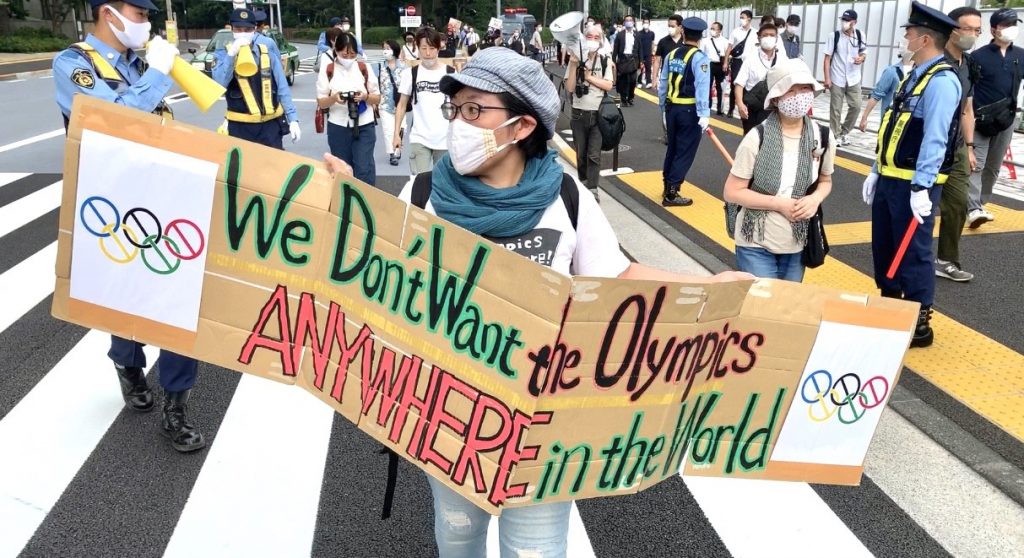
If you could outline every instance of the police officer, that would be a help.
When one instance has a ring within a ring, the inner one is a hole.
[[[906,49],[913,52],[914,69],[903,81],[889,109],[884,113],[878,136],[878,157],[863,187],[864,201],[872,206],[872,245],[875,281],[884,296],[920,302],[920,312],[911,344],[912,348],[932,345],[934,335],[930,325],[931,308],[934,300],[935,277],[932,258],[933,206],[939,201],[942,187],[953,167],[959,130],[961,85],[956,69],[949,64],[944,54],[946,43],[958,23],[942,13],[914,1],[906,28]],[[912,220],[919,224],[893,279],[887,279],[886,274],[895,257],[898,247]]]
[[[709,125],[710,108],[709,103],[710,88],[709,59],[698,47],[703,33],[707,28],[707,23],[700,18],[692,17],[682,21],[684,44],[674,50],[667,56],[659,77],[659,102],[665,113],[668,138],[668,144],[663,167],[663,178],[664,188],[662,206],[669,207],[689,206],[693,203],[691,199],[679,196],[679,190],[694,160],[702,134]]]
[[[168,75],[178,54],[177,49],[158,36],[150,41],[150,26],[148,12],[158,10],[149,0],[127,0],[110,4],[102,0],[90,0],[96,29],[86,39],[57,54],[53,64],[56,98],[67,127],[74,95],[80,93],[144,111],[170,115],[162,99],[173,84]],[[159,378],[165,393],[160,433],[169,438],[174,449],[185,452],[201,449],[206,443],[201,431],[187,420],[186,407],[197,373],[198,361],[162,349],[158,358]],[[154,408],[154,398],[144,375],[146,358],[140,343],[114,336],[107,356],[113,360],[126,406],[132,411],[147,412]],[[147,62],[143,61],[134,51],[146,46],[148,41]]]
[[[256,34],[254,37],[254,43],[266,45],[272,56],[281,57],[279,48],[275,40],[267,34],[271,28],[265,23],[268,17],[265,11],[253,12],[258,26]]]
[[[301,136],[297,113],[291,98],[280,56],[274,55],[266,44],[254,41],[256,20],[254,13],[248,9],[240,8],[233,11],[229,19],[235,39],[230,45],[215,52],[212,76],[217,82],[226,87],[228,132],[231,136],[283,150],[282,136],[290,134],[292,141],[297,142]],[[238,75],[235,68],[237,54],[242,48],[251,49],[258,70],[250,77]]]

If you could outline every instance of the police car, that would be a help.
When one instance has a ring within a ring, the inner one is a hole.
[[[194,49],[188,49],[193,56],[190,63],[195,67],[201,70],[207,75],[212,77],[212,71],[214,63],[214,52],[222,48],[227,48],[233,41],[233,34],[230,28],[217,31],[203,52],[198,52]],[[300,66],[300,59],[297,47],[290,44],[281,32],[274,28],[263,33],[275,41],[281,54],[282,62],[288,85],[294,85],[295,76]]]

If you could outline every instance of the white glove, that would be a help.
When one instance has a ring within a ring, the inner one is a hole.
[[[178,49],[170,44],[164,38],[158,36],[151,40],[147,47],[147,53],[146,60],[150,67],[166,75],[170,73],[175,60],[179,55]]]
[[[916,192],[911,192],[910,197],[910,207],[915,218],[919,224],[923,224],[924,218],[931,215],[933,205],[930,196],[930,189],[924,189]]]
[[[299,141],[301,137],[301,132],[298,121],[294,121],[289,124],[289,129],[291,138],[294,143]]]
[[[239,51],[243,48],[249,46],[251,41],[247,38],[243,37],[237,39],[228,47],[227,51],[228,55],[232,57],[236,56]]]
[[[699,118],[698,123],[701,128],[702,133],[707,131],[709,124],[709,117],[703,117]]]
[[[863,183],[862,195],[864,203],[871,205],[873,200],[876,184],[880,176],[872,171],[867,177]]]

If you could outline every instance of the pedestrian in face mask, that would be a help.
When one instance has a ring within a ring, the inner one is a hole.
[[[650,21],[647,17],[642,20],[642,28],[637,34],[637,38],[640,43],[640,55],[643,71],[640,83],[650,89],[654,87],[651,79],[652,73],[652,57],[654,50],[654,42],[655,36],[654,32],[650,30]]]
[[[376,173],[373,154],[376,142],[375,119],[372,107],[380,102],[378,80],[369,78],[368,66],[356,60],[355,36],[342,32],[335,41],[335,60],[322,68],[317,80],[317,101],[319,108],[328,110],[327,121],[327,136],[330,152],[353,167],[355,178],[374,186]]]
[[[734,94],[743,124],[744,134],[767,118],[768,106],[763,105],[767,90],[766,81],[768,72],[780,62],[787,59],[783,51],[777,47],[777,31],[773,23],[762,26],[757,35],[759,48],[754,52],[746,53],[745,59],[733,83]]]
[[[780,31],[780,35],[786,53],[789,58],[802,58],[801,49],[801,39],[798,33],[801,20],[799,16],[795,14],[791,14],[786,19],[784,32]]]
[[[609,57],[600,55],[602,33],[600,27],[594,26],[587,29],[585,36],[585,51],[583,60],[578,59],[578,53],[570,53],[570,60],[566,76],[566,88],[573,93],[571,117],[570,122],[576,149],[576,167],[581,181],[597,198],[601,158],[602,137],[598,125],[598,111],[601,100],[605,93],[612,89],[615,75],[613,64]]]
[[[806,270],[801,258],[807,238],[808,222],[831,191],[836,142],[828,128],[819,125],[807,114],[815,97],[823,91],[808,67],[801,60],[786,60],[773,67],[767,74],[768,94],[762,108],[775,108],[764,121],[747,133],[737,150],[733,166],[725,185],[724,196],[727,203],[727,224],[736,244],[737,268],[760,277],[800,282]]]

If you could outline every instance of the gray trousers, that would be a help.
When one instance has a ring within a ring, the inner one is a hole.
[[[596,190],[599,185],[601,166],[601,152],[602,136],[597,124],[598,120],[598,111],[583,111],[573,108],[570,122],[575,146],[578,178],[589,190]]]
[[[1011,127],[994,136],[984,136],[976,131],[974,135],[974,151],[976,159],[976,170],[971,173],[969,180],[970,184],[968,204],[968,211],[982,210],[992,193],[994,185],[999,175],[1006,152],[1019,121],[1019,115]]]
[[[830,126],[834,134],[839,138],[845,136],[851,132],[855,126],[860,113],[862,102],[862,95],[860,83],[852,86],[840,86],[832,84],[829,91],[830,95]],[[842,118],[842,112],[844,99],[848,109],[845,119]]]

